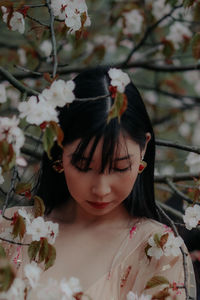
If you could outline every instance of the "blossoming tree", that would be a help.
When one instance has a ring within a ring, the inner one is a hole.
[[[150,0],[125,2],[121,1],[81,0],[58,0],[16,1],[0,1],[1,13],[0,62],[0,106],[1,111],[0,124],[0,191],[3,201],[0,221],[6,218],[10,225],[11,230],[0,236],[1,241],[22,246],[25,233],[31,240],[27,247],[31,263],[24,268],[25,281],[15,278],[15,274],[6,258],[4,247],[0,245],[0,271],[3,275],[0,279],[0,291],[5,299],[24,299],[30,288],[36,288],[42,268],[37,264],[43,264],[44,269],[51,267],[55,260],[56,250],[53,245],[58,231],[58,225],[51,222],[45,222],[43,218],[44,210],[43,200],[33,194],[33,177],[43,150],[51,157],[51,148],[56,140],[61,147],[63,135],[58,123],[58,113],[55,107],[61,107],[75,101],[73,75],[85,69],[100,64],[111,66],[110,75],[114,88],[109,91],[116,100],[109,114],[109,119],[122,116],[125,106],[124,87],[129,81],[129,77],[119,69],[126,70],[139,88],[147,105],[155,128],[157,148],[157,159],[155,179],[157,197],[163,201],[157,204],[160,211],[163,215],[170,208],[164,203],[172,191],[183,199],[185,211],[182,216],[174,209],[170,210],[188,230],[199,226],[200,218],[200,133],[199,83],[200,35],[199,30],[200,2],[193,0]],[[170,220],[175,236],[170,232],[162,236],[152,236],[146,248],[147,257],[156,257],[172,255],[178,256],[182,242],[178,235],[174,222]],[[70,278],[60,282],[50,281],[49,285],[55,287],[55,299],[81,299],[83,293],[78,279]],[[14,202],[30,204],[30,199],[34,200],[35,210],[34,218],[23,209],[18,210],[11,218],[6,217],[6,208]],[[39,299],[48,299],[48,286],[40,291]],[[130,291],[126,299],[139,299]],[[140,299],[151,299],[142,295]],[[159,138],[165,136],[166,140]]]

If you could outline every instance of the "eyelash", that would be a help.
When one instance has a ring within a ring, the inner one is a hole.
[[[131,169],[131,166],[128,166],[128,167],[121,169],[118,168],[114,168],[111,170],[122,173],[127,171]],[[92,170],[92,168],[84,169],[82,169],[76,165],[73,166],[80,172],[86,173],[87,172],[91,170]]]

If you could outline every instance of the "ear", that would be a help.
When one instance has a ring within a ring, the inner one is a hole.
[[[151,135],[148,131],[145,135],[146,135],[146,139],[144,148],[141,153],[141,156],[144,157],[147,147],[148,143],[151,139]]]

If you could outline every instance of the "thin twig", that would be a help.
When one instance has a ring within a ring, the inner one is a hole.
[[[53,52],[53,72],[52,77],[54,78],[56,76],[58,63],[57,60],[57,52],[56,41],[54,29],[54,17],[51,7],[51,2],[50,0],[46,0],[46,3],[49,11],[50,17],[50,27],[51,37]]]
[[[186,262],[187,255],[184,250],[182,246],[180,246],[180,248],[182,255],[183,259],[184,277],[184,285],[186,297],[186,300],[189,300],[188,283],[188,278],[189,278],[188,274],[187,261]],[[169,223],[174,232],[175,236],[179,236],[178,231],[176,227],[174,222],[173,221],[164,211],[160,206],[160,205],[156,204],[158,205],[156,205],[159,211],[166,219]]]
[[[0,67],[0,73],[4,78],[5,79],[9,81],[12,85],[20,91],[22,92],[26,92],[29,95],[36,95],[40,94],[36,91],[28,87],[27,87],[20,82],[10,73],[2,67]]]
[[[194,178],[199,178],[200,176],[200,172],[195,172],[197,173],[179,173],[172,175],[155,175],[154,177],[154,181],[157,183],[166,183],[166,177],[167,177],[173,181],[173,182],[189,180],[194,180]]]
[[[171,188],[174,193],[182,198],[186,201],[191,204],[193,204],[193,200],[191,199],[177,188],[175,184],[168,178],[166,178],[166,182],[170,188]]]
[[[130,52],[126,59],[123,63],[122,65],[124,66],[127,65],[130,60],[132,56],[145,42],[149,36],[152,31],[162,22],[167,18],[177,9],[183,6],[181,5],[174,7],[169,13],[165,15],[151,26],[147,28],[147,29],[144,34],[143,38],[141,40]]]
[[[10,240],[0,237],[0,241],[1,240],[5,242],[7,242],[13,244],[24,246],[29,246],[30,244],[23,243],[12,241],[14,240]]]
[[[73,100],[76,101],[81,101],[79,102],[84,101],[93,101],[106,98],[111,96],[109,95],[111,94],[105,94],[107,95],[96,96],[98,97],[84,98],[77,98]]]
[[[32,73],[34,75],[42,76],[43,74],[39,72],[32,71],[28,69],[18,65],[14,65],[16,68],[24,72],[31,74]]]
[[[177,142],[166,141],[164,140],[156,139],[156,145],[163,146],[164,146],[180,149],[186,151],[193,152],[199,154],[200,154],[200,148],[196,146],[191,146],[178,144]]]
[[[47,24],[42,22],[37,19],[36,19],[33,17],[27,14],[26,17],[31,20],[45,27],[49,28],[51,27]]]

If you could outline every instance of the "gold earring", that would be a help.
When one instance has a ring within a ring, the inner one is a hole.
[[[147,163],[143,160],[143,157],[140,162],[139,168],[138,172],[139,174],[143,172],[143,170],[147,167]]]
[[[62,173],[64,170],[63,163],[61,159],[54,161],[53,166],[52,166],[55,171],[59,173]]]

